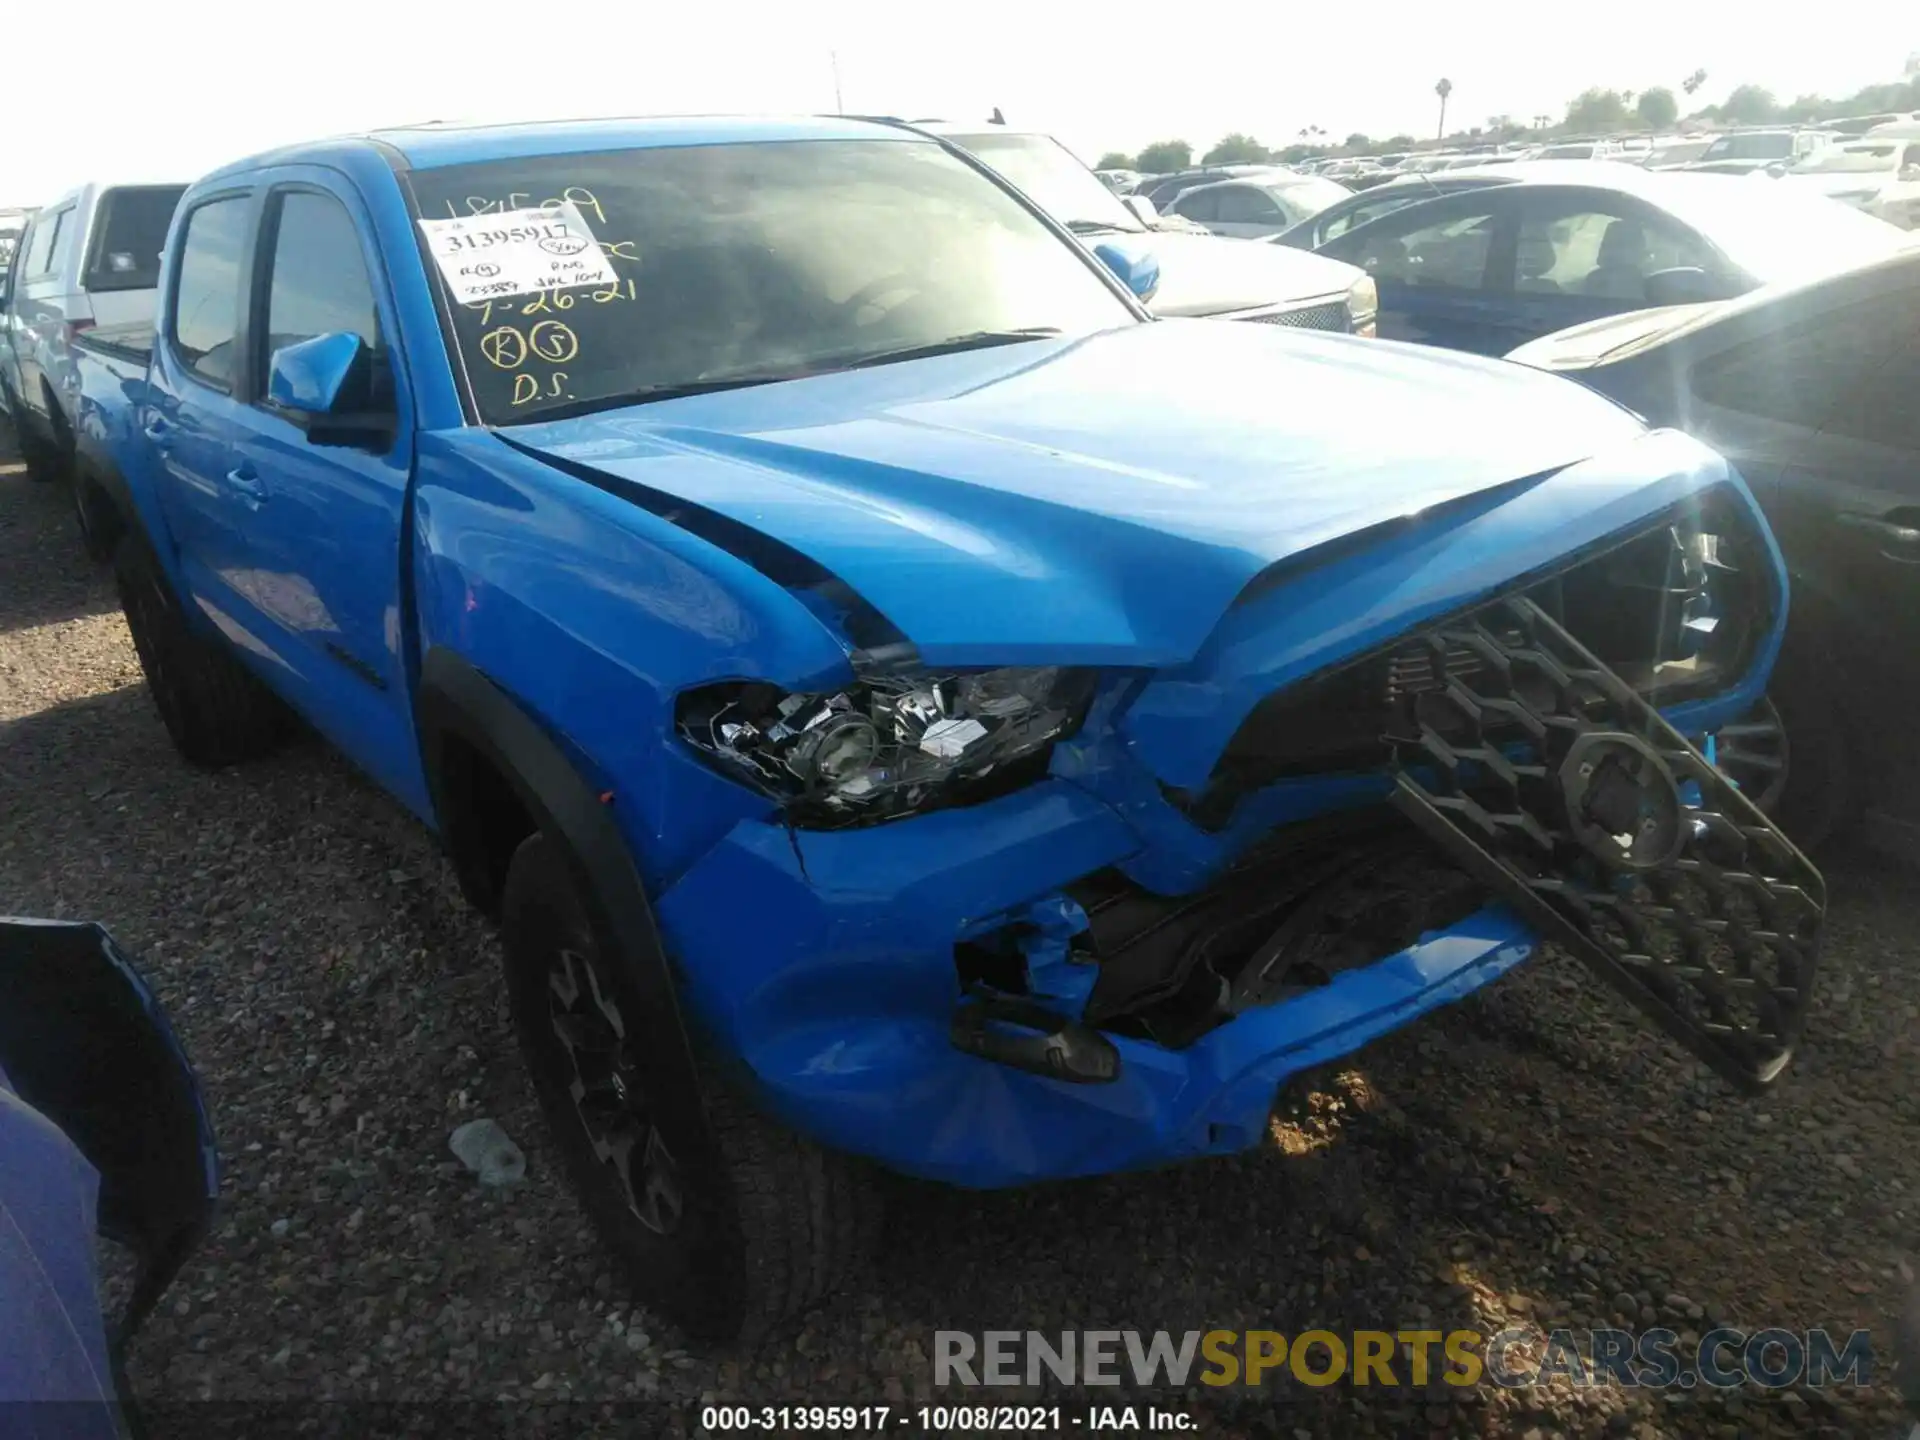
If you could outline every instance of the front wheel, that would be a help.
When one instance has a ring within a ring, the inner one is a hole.
[[[572,1188],[643,1299],[705,1341],[750,1343],[774,1324],[815,1304],[866,1263],[878,1225],[878,1194],[864,1168],[758,1116],[724,1084],[706,1080],[703,1113],[686,1113],[648,1093],[642,1060],[648,1017],[624,962],[601,947],[575,876],[557,844],[537,833],[519,845],[509,864],[502,900],[506,976],[517,1037]]]

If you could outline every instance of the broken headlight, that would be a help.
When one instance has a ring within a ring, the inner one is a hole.
[[[1051,745],[1079,725],[1093,690],[1093,672],[1056,666],[865,679],[831,694],[795,694],[763,682],[723,682],[682,693],[676,723],[683,739],[727,774],[778,799],[794,824],[823,827],[869,823],[941,806],[984,799],[1030,782],[1044,772]]]

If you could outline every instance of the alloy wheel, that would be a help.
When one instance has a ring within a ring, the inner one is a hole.
[[[611,1171],[639,1225],[664,1236],[678,1228],[686,1203],[680,1168],[653,1120],[630,1049],[628,1030],[618,1005],[588,954],[563,946],[556,951],[547,978],[550,1024],[572,1068],[568,1089],[580,1122],[599,1161]]]

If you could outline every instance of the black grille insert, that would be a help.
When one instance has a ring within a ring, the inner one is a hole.
[[[1823,878],[1780,831],[1634,689],[1530,599],[1513,598],[1433,628],[1417,638],[1434,662],[1464,648],[1481,660],[1473,672],[1421,697],[1414,732],[1397,746],[1394,804],[1453,859],[1725,1077],[1749,1091],[1768,1085],[1788,1063],[1809,1008],[1825,905]]]

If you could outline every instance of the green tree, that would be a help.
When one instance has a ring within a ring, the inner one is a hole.
[[[1202,164],[1232,164],[1263,163],[1272,158],[1272,152],[1251,136],[1238,132],[1234,132],[1225,136],[1203,156]]]
[[[1100,170],[1127,170],[1135,168],[1133,158],[1122,152],[1104,152],[1094,168]]]
[[[1628,124],[1629,110],[1621,92],[1592,87],[1577,97],[1568,107],[1564,127],[1570,133],[1578,134],[1622,129]]]
[[[1192,146],[1184,140],[1166,140],[1149,145],[1138,153],[1136,168],[1146,173],[1165,174],[1190,168],[1192,161]]]
[[[1374,142],[1365,134],[1361,132],[1355,132],[1348,135],[1343,143],[1342,148],[1351,151],[1371,151],[1374,147]]]
[[[1653,130],[1666,130],[1677,121],[1679,113],[1678,103],[1672,91],[1664,87],[1654,87],[1641,92],[1634,108],[1641,119]]]
[[[1720,115],[1725,120],[1742,124],[1759,124],[1774,120],[1780,108],[1771,91],[1761,86],[1747,84],[1736,87],[1720,107]]]
[[[1396,152],[1412,150],[1418,143],[1412,135],[1402,133],[1391,137],[1382,143],[1381,148],[1383,152]]]

